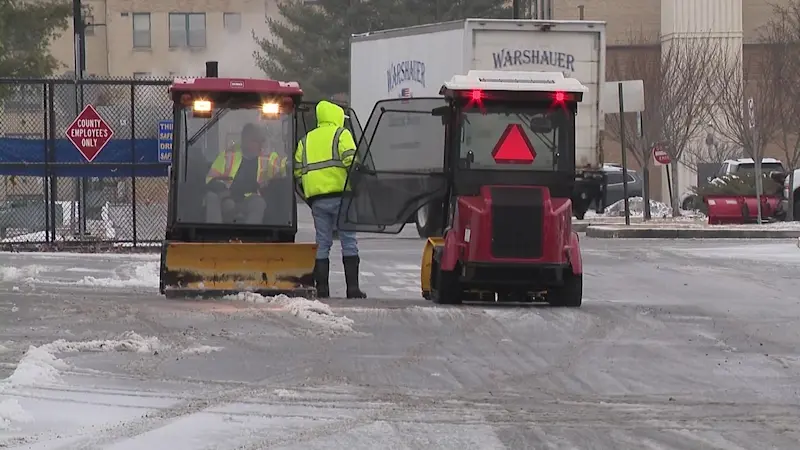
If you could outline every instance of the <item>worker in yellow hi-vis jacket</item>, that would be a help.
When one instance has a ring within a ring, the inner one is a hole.
[[[268,182],[274,178],[287,176],[287,157],[275,151],[267,152],[263,149],[265,139],[257,125],[251,123],[244,126],[241,135],[241,144],[237,144],[219,154],[213,163],[206,177],[207,192],[205,196],[206,217],[207,223],[219,223],[236,213],[237,209],[245,211],[244,223],[257,224],[262,223],[267,205],[262,193]]]

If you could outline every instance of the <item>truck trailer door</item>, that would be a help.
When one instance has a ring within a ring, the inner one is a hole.
[[[339,214],[338,225],[341,230],[395,234],[400,232],[410,217],[421,207],[435,198],[440,198],[446,193],[447,179],[444,170],[445,129],[441,117],[432,115],[434,110],[446,105],[444,98],[403,98],[386,100],[377,103],[365,127],[357,149],[356,159],[349,169],[348,184],[351,194],[344,199]]]

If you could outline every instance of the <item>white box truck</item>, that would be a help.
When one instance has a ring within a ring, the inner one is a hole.
[[[438,97],[442,84],[456,75],[466,74],[470,70],[486,70],[563,72],[565,76],[578,79],[590,89],[579,106],[576,122],[576,166],[581,168],[573,201],[576,206],[576,215],[581,219],[591,201],[602,203],[602,161],[600,131],[604,125],[604,113],[601,109],[600,93],[605,80],[605,21],[552,20],[465,19],[456,21],[352,35],[350,47],[350,105],[362,121],[366,120],[377,102],[388,98],[409,97]]]

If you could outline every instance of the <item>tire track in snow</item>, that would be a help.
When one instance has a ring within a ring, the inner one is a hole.
[[[181,401],[170,407],[158,409],[137,420],[124,422],[97,432],[93,431],[92,435],[72,442],[69,448],[75,450],[93,450],[117,444],[162,427],[181,419],[216,406],[235,402],[244,398],[258,398],[275,390],[275,385],[256,387],[266,382],[280,384],[295,378],[295,373],[288,373],[283,376],[260,380],[255,383],[233,388],[227,386],[198,393],[193,398]]]

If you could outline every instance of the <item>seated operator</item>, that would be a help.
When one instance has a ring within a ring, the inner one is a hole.
[[[245,224],[262,224],[267,202],[264,195],[266,186],[272,179],[287,176],[287,157],[275,151],[268,152],[263,147],[265,139],[257,125],[250,123],[243,127],[241,135],[241,144],[237,144],[219,154],[212,165],[206,178],[207,193],[205,197],[206,219],[208,223],[221,223],[224,218],[235,217],[239,211],[245,214]]]

